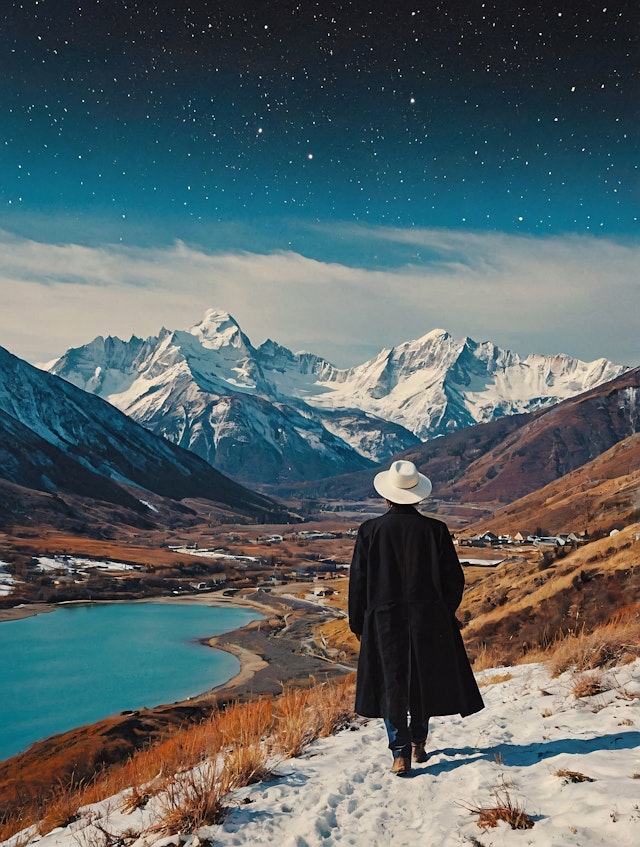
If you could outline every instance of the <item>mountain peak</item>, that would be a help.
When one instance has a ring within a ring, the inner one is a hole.
[[[228,346],[238,347],[249,346],[249,342],[236,321],[229,313],[215,309],[208,309],[201,321],[190,328],[188,332],[199,339],[203,347],[216,350]]]
[[[410,342],[405,342],[405,345],[412,346],[416,345],[423,346],[427,345],[432,346],[453,341],[452,337],[447,330],[441,328],[437,328],[428,332],[424,335]]]
[[[548,356],[524,359],[487,341],[480,344],[469,338],[455,339],[446,329],[434,329],[420,337],[384,351],[361,365],[344,370],[311,353],[294,353],[270,339],[255,349],[229,313],[211,308],[196,326],[133,345],[108,345],[79,358],[67,357],[54,371],[77,385],[104,396],[148,428],[198,453],[219,470],[256,482],[293,481],[345,472],[383,461],[422,440],[431,439],[454,430],[502,417],[541,409],[614,378],[626,369],[610,362],[595,366]]]

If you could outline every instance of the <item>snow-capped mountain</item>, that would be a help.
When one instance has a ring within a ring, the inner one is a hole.
[[[209,311],[202,322],[185,332],[162,330],[156,338],[126,342],[112,338],[98,338],[86,346],[68,351],[50,369],[79,387],[102,396],[144,426],[203,457],[218,469],[239,479],[265,482],[304,479],[358,470],[416,443],[418,439],[404,428],[351,407],[317,408],[303,399],[307,393],[318,394],[318,375],[336,370],[330,364],[304,354],[297,356],[270,341],[255,349],[234,320],[225,313]]]
[[[148,512],[147,493],[170,499],[203,498],[240,513],[263,519],[272,514],[283,515],[283,510],[270,499],[250,491],[214,470],[198,457],[149,431],[97,396],[90,396],[64,380],[36,368],[0,347],[0,479],[21,487],[57,495],[61,492],[113,503],[144,514]]]
[[[187,331],[163,329],[156,338],[124,340],[100,337],[85,346],[69,350],[49,369],[87,391],[99,394],[146,427],[199,454],[217,468],[237,478],[264,482],[293,481],[353,471],[384,460],[414,444],[480,422],[546,407],[612,379],[626,368],[603,359],[586,363],[561,354],[553,357],[534,355],[522,358],[489,342],[479,344],[468,338],[456,341],[445,330],[434,330],[416,341],[408,341],[356,367],[341,370],[311,352],[294,353],[270,340],[255,348],[234,319],[226,313],[210,309],[201,322]]]
[[[311,400],[316,404],[340,405],[349,402],[361,409],[404,426],[424,441],[476,423],[483,423],[500,417],[544,408],[616,377],[627,369],[603,359],[588,364],[564,355],[549,356],[531,355],[523,359],[518,354],[500,349],[491,342],[477,343],[468,337],[457,341],[446,330],[436,329],[417,340],[406,342],[390,350],[383,350],[372,360],[347,371],[341,371],[320,383],[326,389]]]

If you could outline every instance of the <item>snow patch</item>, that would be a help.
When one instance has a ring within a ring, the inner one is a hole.
[[[70,574],[73,573],[79,573],[88,569],[96,569],[117,572],[139,570],[140,566],[109,560],[97,560],[80,557],[63,555],[57,555],[52,557],[44,556],[37,557],[37,565],[38,569],[45,572],[56,571],[65,571]]]

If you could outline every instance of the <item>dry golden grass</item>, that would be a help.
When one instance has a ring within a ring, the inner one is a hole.
[[[313,709],[318,715],[317,723],[318,727],[318,737],[327,737],[334,734],[349,725],[353,718],[352,704],[355,698],[355,679],[352,675],[330,684],[324,683],[313,688]]]
[[[170,782],[162,795],[162,807],[161,818],[152,829],[169,835],[179,833],[192,833],[202,826],[218,823],[224,816],[225,808],[222,802],[232,786],[230,782],[218,773],[214,763],[209,762],[180,775]]]
[[[273,741],[275,749],[286,758],[294,758],[300,755],[317,734],[319,725],[318,714],[309,708],[310,702],[311,690],[288,689],[279,702],[276,714],[276,723]]]
[[[80,809],[126,791],[119,810],[127,812],[145,805],[151,796],[158,795],[162,809],[161,820],[155,825],[156,831],[168,834],[193,831],[206,823],[215,823],[225,815],[225,800],[232,791],[255,782],[273,778],[275,764],[279,758],[300,755],[312,741],[345,726],[354,716],[351,709],[356,679],[353,675],[306,689],[286,689],[280,697],[273,700],[263,698],[244,704],[233,704],[218,712],[200,724],[182,729],[146,749],[137,752],[124,764],[105,769],[88,784],[73,782],[60,786],[55,796],[45,802],[32,800],[0,819],[0,842],[29,827],[35,827],[40,835],[75,820]]]
[[[216,730],[225,749],[223,767],[229,786],[240,787],[273,778],[275,765],[270,756],[268,740],[272,734],[274,721],[273,705],[270,700],[261,699],[246,704],[242,707],[237,706],[222,713],[216,722]]]
[[[261,698],[240,706],[236,704],[232,707],[213,715],[209,722],[209,732],[219,733],[225,744],[232,746],[247,746],[259,741],[269,733],[273,724],[273,702],[269,699]]]
[[[565,782],[570,783],[592,782],[596,780],[580,772],[563,769],[555,771],[554,775],[564,779]]]
[[[601,673],[582,674],[575,677],[572,684],[571,689],[573,694],[577,699],[582,698],[591,697],[609,690],[611,686],[605,681]]]
[[[82,786],[75,786],[68,792],[62,784],[52,800],[47,806],[43,813],[42,820],[42,827],[46,832],[59,827],[65,827],[77,819],[78,814],[78,810],[84,803],[84,792]]]
[[[508,681],[513,678],[513,674],[509,672],[505,673],[497,673],[485,678],[478,682],[478,684],[480,687],[493,685]]]
[[[472,662],[474,671],[478,673],[485,670],[502,666],[507,663],[506,653],[501,647],[493,645],[482,644],[480,648],[477,652]]]
[[[610,619],[589,633],[583,630],[576,634],[571,633],[556,641],[547,652],[547,658],[549,662],[552,675],[557,676],[571,668],[581,671],[614,666],[634,659],[640,656],[640,618],[638,603],[614,614]]]
[[[497,827],[499,821],[503,821],[509,824],[512,829],[530,829],[534,826],[534,822],[519,804],[511,795],[507,786],[503,784],[493,791],[494,806],[465,806],[471,813],[478,816],[477,825],[482,828]]]

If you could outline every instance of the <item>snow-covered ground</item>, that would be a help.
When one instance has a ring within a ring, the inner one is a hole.
[[[0,561],[0,596],[8,596],[13,590],[18,581],[6,570],[6,563]]]
[[[574,675],[570,671],[553,680],[544,665],[532,664],[479,673],[486,710],[466,719],[451,717],[434,719],[428,745],[431,754],[428,763],[416,765],[408,778],[389,774],[390,761],[381,720],[372,720],[311,745],[301,758],[281,762],[274,781],[245,788],[231,799],[232,810],[222,824],[204,828],[197,835],[218,847],[273,845],[280,847],[408,847],[468,845],[535,845],[539,847],[630,847],[640,844],[640,661],[603,673],[611,688],[597,695],[578,700],[573,693]],[[77,821],[38,840],[41,847],[69,847],[104,844],[103,833],[139,832],[153,821],[153,800],[142,810],[123,815],[120,796],[86,810]],[[496,828],[480,829],[471,808],[496,806],[496,793],[504,799],[505,793],[533,820],[533,827],[515,831],[502,821]],[[161,837],[143,834],[135,845],[199,844],[193,837]],[[573,782],[556,773],[563,770],[579,773],[593,781]]]
[[[259,563],[265,561],[259,557],[242,555],[236,555],[224,550],[213,550],[201,548],[186,547],[182,546],[176,547],[169,547],[179,553],[205,558],[209,558],[229,560],[248,563]]]
[[[83,571],[87,569],[95,569],[119,572],[137,570],[141,569],[139,566],[110,560],[102,560],[90,559],[74,556],[58,555],[53,557],[43,556],[37,557],[38,567],[41,571],[54,571],[65,570],[71,573],[76,572]]]

